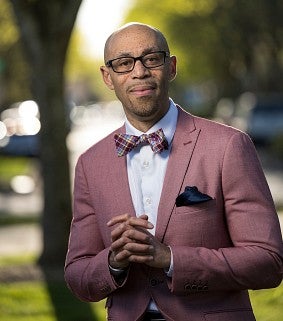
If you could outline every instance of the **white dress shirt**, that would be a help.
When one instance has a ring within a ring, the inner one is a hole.
[[[162,128],[169,145],[168,150],[165,150],[160,153],[153,153],[153,152],[149,144],[139,146],[135,148],[127,154],[127,165],[128,179],[135,212],[137,217],[143,214],[147,215],[149,220],[154,226],[153,230],[148,230],[155,236],[158,209],[162,188],[168,161],[171,149],[171,145],[176,128],[178,113],[175,103],[170,98],[170,106],[168,111],[165,116],[146,132],[146,134],[149,134],[161,128]],[[139,136],[144,133],[138,130],[130,124],[128,120],[126,120],[125,125],[127,134]],[[173,257],[171,252],[171,263],[167,275],[172,277],[173,267]],[[155,303],[151,300],[148,310],[157,310]]]
[[[127,155],[127,165],[128,179],[132,198],[136,214],[137,217],[143,214],[148,215],[150,221],[155,227],[150,231],[154,236],[156,226],[158,207],[167,165],[171,148],[171,144],[176,128],[178,111],[173,101],[170,98],[170,108],[164,117],[145,133],[148,134],[162,128],[169,145],[168,150],[165,150],[160,153],[153,153],[153,152],[149,144],[139,146],[135,148],[129,153]],[[138,130],[130,124],[128,120],[126,120],[125,125],[127,134],[139,136],[144,133]]]

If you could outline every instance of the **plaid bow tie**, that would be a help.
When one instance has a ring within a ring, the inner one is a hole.
[[[149,143],[153,152],[156,153],[162,152],[164,149],[168,149],[168,143],[162,129],[157,130],[157,131],[150,134],[143,134],[140,136],[131,135],[125,134],[115,134],[114,137],[115,142],[118,156],[124,156],[127,154],[134,148],[140,144],[145,143]]]

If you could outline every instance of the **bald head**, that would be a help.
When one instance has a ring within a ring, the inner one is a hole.
[[[141,38],[152,39],[155,43],[151,45],[157,47],[154,49],[169,52],[169,47],[166,39],[164,35],[157,29],[149,25],[144,24],[136,22],[132,22],[134,23],[129,23],[121,27],[110,35],[107,40],[105,44],[104,51],[104,56],[105,62],[108,60],[114,58],[111,56],[114,48],[116,49],[118,43],[121,47],[120,43],[122,42],[126,43],[130,43],[138,48],[140,46],[145,44],[140,43]]]
[[[167,42],[163,34],[157,29],[145,24],[137,23],[130,23],[122,27],[110,35],[106,42],[104,54],[105,66],[100,67],[103,79],[108,88],[115,91],[117,98],[121,101],[127,118],[133,126],[143,132],[147,131],[167,113],[170,104],[169,99],[169,83],[176,77],[176,57],[170,55]]]

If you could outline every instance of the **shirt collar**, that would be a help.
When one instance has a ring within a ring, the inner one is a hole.
[[[166,114],[145,133],[149,134],[161,128],[162,128],[166,138],[169,144],[170,144],[173,138],[176,129],[178,113],[178,110],[173,100],[170,97],[169,102],[170,100],[170,105],[168,110]],[[127,118],[126,119],[125,124],[126,132],[127,134],[139,136],[143,134],[145,134],[134,127],[131,125]]]

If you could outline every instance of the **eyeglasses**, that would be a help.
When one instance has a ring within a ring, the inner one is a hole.
[[[131,71],[134,69],[136,61],[139,60],[143,65],[145,67],[149,69],[153,69],[163,65],[165,62],[166,57],[169,57],[169,53],[165,51],[155,51],[157,52],[153,52],[137,57],[121,57],[107,61],[106,66],[112,68],[114,72],[119,73],[126,73]]]

